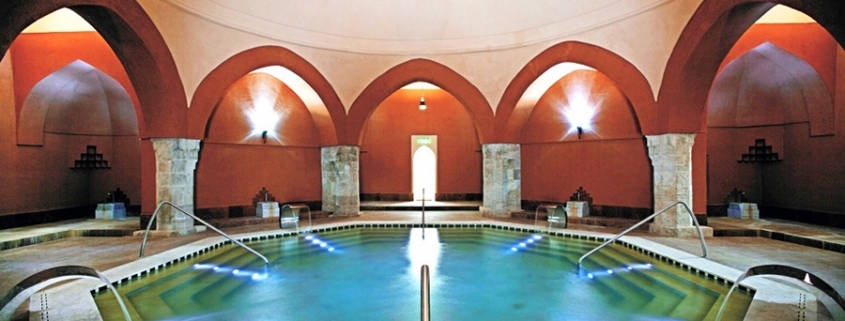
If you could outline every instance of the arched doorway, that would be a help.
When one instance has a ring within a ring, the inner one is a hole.
[[[837,72],[837,57],[843,54],[842,48],[824,28],[809,17],[786,7],[776,5],[745,32],[727,54],[708,94],[706,130],[708,213],[719,216],[726,215],[727,202],[749,202],[757,204],[762,218],[780,218],[830,226],[843,226],[834,218],[845,210],[845,204],[833,191],[843,188],[841,180],[845,172],[835,160],[845,151],[845,140],[841,136],[842,119],[835,116],[844,106],[835,102]]]

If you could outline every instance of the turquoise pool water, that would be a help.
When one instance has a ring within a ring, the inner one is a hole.
[[[229,246],[119,286],[118,291],[126,297],[135,318],[147,320],[414,320],[420,317],[420,266],[427,263],[431,271],[431,320],[708,320],[714,317],[728,286],[660,262],[652,262],[643,254],[616,246],[604,249],[588,259],[581,273],[576,272],[576,263],[579,256],[596,246],[598,242],[563,237],[487,228],[427,228],[424,232],[419,228],[357,228],[253,242],[249,245],[272,260],[268,266],[251,254],[237,247]],[[123,320],[112,294],[106,292],[94,296],[106,320]],[[726,320],[741,320],[751,298],[748,294],[732,296]]]

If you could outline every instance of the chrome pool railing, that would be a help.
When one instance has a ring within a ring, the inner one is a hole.
[[[620,238],[658,215],[663,213],[679,204],[683,205],[689,214],[694,224],[697,229],[701,244],[703,253],[702,255],[703,259],[708,257],[708,253],[702,230],[689,205],[682,201],[678,201],[649,216],[627,229],[580,257],[577,264],[578,269],[580,272],[583,260],[587,257]]]
[[[140,250],[139,258],[144,257],[144,252],[150,230],[153,223],[157,215],[163,206],[164,205],[168,205],[184,214],[189,216],[221,235],[228,239],[237,245],[243,248],[249,252],[257,256],[263,260],[265,264],[269,264],[269,260],[267,258],[256,251],[237,240],[196,216],[175,205],[168,201],[162,201],[157,207],[150,219],[150,220],[145,231]]]
[[[430,276],[429,269],[428,265],[423,264],[421,268],[421,321],[430,321]]]
[[[730,296],[733,292],[740,284],[740,282],[749,277],[760,275],[775,275],[793,278],[801,281],[817,288],[829,296],[845,311],[845,300],[834,288],[817,276],[804,270],[792,266],[772,264],[770,265],[762,265],[754,266],[749,268],[739,276],[730,289],[723,300],[715,320],[718,321],[722,318],[723,311]]]
[[[103,282],[107,288],[111,290],[114,294],[123,313],[125,320],[132,321],[131,317],[123,300],[118,292],[107,278],[97,270],[89,267],[83,266],[70,265],[68,266],[59,266],[40,271],[26,278],[18,283],[6,294],[0,300],[0,320],[11,320],[15,310],[27,299],[40,290],[58,282],[73,278],[90,278],[97,279]]]

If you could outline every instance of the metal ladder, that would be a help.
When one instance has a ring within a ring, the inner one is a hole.
[[[577,266],[579,271],[581,270],[582,262],[585,258],[617,240],[631,231],[635,229],[656,216],[663,213],[677,205],[683,205],[689,214],[694,224],[697,229],[702,247],[702,258],[708,258],[708,253],[702,230],[689,205],[682,201],[678,201],[649,216],[605,242],[599,246],[588,252],[579,258]]]
[[[157,207],[152,216],[145,231],[140,251],[139,258],[144,257],[144,252],[150,230],[153,223],[157,215],[163,206],[164,205],[168,205],[184,214],[193,218],[210,229],[218,233],[249,252],[257,256],[263,260],[265,264],[269,264],[269,260],[267,258],[256,251],[237,240],[196,216],[175,205],[168,201],[162,201]]]

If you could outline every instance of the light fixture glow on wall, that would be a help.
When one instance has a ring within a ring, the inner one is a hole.
[[[251,130],[247,138],[260,138],[264,144],[270,138],[279,141],[278,134],[276,128],[282,117],[281,113],[275,109],[276,100],[278,93],[270,86],[260,85],[250,89],[251,93],[251,105],[243,106],[243,111],[250,124]]]
[[[419,110],[424,111],[428,108],[424,99],[424,91],[422,83],[420,83],[420,90],[421,96],[419,104]]]
[[[566,133],[566,136],[575,135],[580,139],[584,133],[588,133],[595,132],[593,120],[597,113],[598,108],[601,104],[601,100],[595,101],[590,97],[591,93],[590,86],[581,84],[567,88],[566,93],[568,104],[561,108],[564,121],[569,124],[569,128]]]

